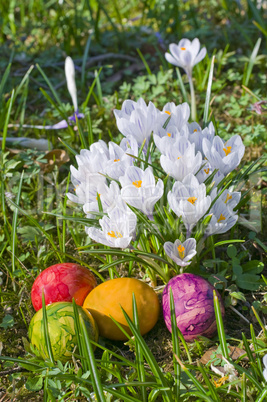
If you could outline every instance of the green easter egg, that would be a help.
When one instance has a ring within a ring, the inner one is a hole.
[[[64,362],[71,360],[73,351],[77,343],[77,338],[75,333],[73,305],[69,302],[57,302],[46,306],[48,329],[54,360],[60,360]],[[38,351],[44,360],[48,358],[48,352],[46,347],[43,316],[43,311],[41,308],[33,317],[30,323],[28,334],[31,343]],[[92,316],[88,311],[81,307],[77,306],[79,314],[83,319],[90,338],[94,341],[98,341],[98,331],[97,326]],[[79,353],[77,349],[75,353]]]

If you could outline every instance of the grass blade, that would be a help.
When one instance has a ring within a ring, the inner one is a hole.
[[[95,76],[95,78],[90,88],[87,96],[85,101],[83,102],[82,107],[84,109],[86,108],[88,104],[91,97],[92,93],[97,81],[98,76],[99,77],[103,67],[101,67],[98,72],[97,76]]]
[[[24,83],[28,81],[28,78],[31,72],[34,68],[34,65],[32,65],[28,70],[21,81],[15,92],[15,98],[16,98],[24,84]]]
[[[146,69],[148,74],[151,75],[152,75],[151,69],[150,68],[142,53],[139,48],[136,48],[136,50],[144,65]]]
[[[178,82],[183,96],[183,100],[188,103],[189,103],[188,98],[187,92],[186,92],[184,84],[182,78],[179,68],[176,68],[177,78],[178,76]]]
[[[13,274],[15,270],[15,262],[16,248],[17,234],[16,236],[17,228],[17,221],[18,215],[18,211],[17,207],[14,211],[13,215],[12,226],[12,237],[11,235],[12,243],[12,270]],[[24,170],[21,175],[20,182],[19,181],[18,191],[16,199],[16,204],[19,205],[21,193],[22,183],[23,182]]]
[[[261,44],[261,38],[258,38],[254,48],[250,57],[248,65],[243,77],[243,82],[241,83],[245,86],[248,86],[249,81],[256,58]]]
[[[52,247],[56,253],[60,261],[61,262],[62,262],[62,258],[60,253],[58,251],[57,247],[54,242],[52,238],[47,232],[47,231],[43,229],[43,227],[39,224],[37,220],[30,215],[32,214],[30,214],[24,210],[17,204],[10,199],[9,202],[15,207],[25,216],[29,219],[29,221],[39,229],[47,239],[50,243]]]
[[[144,360],[142,350],[139,343],[135,341],[136,360],[137,364],[138,380],[143,383],[146,381],[146,378],[144,366]],[[134,293],[132,295],[132,301],[133,317],[133,321],[138,331],[140,331],[136,301]],[[147,394],[146,389],[145,387],[141,387],[141,391],[142,397],[143,402],[147,402]]]
[[[210,71],[208,81],[206,96],[205,103],[203,119],[204,126],[206,126],[208,122],[209,111],[210,103],[211,91],[212,87],[213,73],[214,70],[215,54],[212,58],[210,65]]]
[[[82,88],[84,88],[85,80],[85,75],[86,63],[88,56],[89,51],[91,43],[91,36],[89,36],[89,37],[86,44],[83,57],[82,64],[82,71],[81,78]]]
[[[177,400],[178,401],[179,401],[180,393],[180,385],[181,367],[175,357],[176,354],[180,360],[180,350],[178,332],[176,317],[175,307],[172,289],[170,289],[170,301],[171,321],[172,335],[173,351],[173,355],[174,373],[175,377],[174,390],[174,394]]]
[[[54,360],[51,345],[49,333],[48,328],[48,322],[46,309],[44,292],[43,290],[42,295],[42,311],[43,325],[42,329],[44,334],[46,348],[48,353],[49,359],[51,363],[54,363]]]
[[[216,319],[217,327],[218,334],[222,351],[222,355],[228,360],[229,360],[229,353],[227,345],[226,340],[223,322],[220,305],[218,297],[215,290],[213,291],[214,301],[214,306]]]
[[[197,364],[200,371],[206,384],[207,385],[210,392],[211,397],[214,402],[220,402],[219,396],[218,395],[216,389],[208,377],[206,371],[203,367],[199,360],[197,363]]]
[[[208,397],[205,397],[205,396],[207,392],[206,390],[195,377],[183,363],[178,357],[176,354],[175,357],[180,365],[182,369],[187,375],[191,380],[195,386],[199,391],[202,398],[207,398],[203,400],[206,400],[210,402],[213,402],[213,400]]]
[[[169,387],[169,385],[162,372],[156,361],[155,357],[153,355],[139,332],[123,308],[122,309],[123,313],[130,329],[135,337],[136,342],[138,342],[141,349],[147,362],[149,365],[156,380],[159,385],[165,388],[165,386],[168,390],[163,391],[162,396],[163,400],[166,402],[172,402],[173,398],[172,393]]]
[[[11,63],[10,65],[9,63],[5,71],[1,80],[0,87],[0,107],[2,104],[2,97],[5,85],[10,72],[11,67]]]
[[[96,395],[96,398],[98,402],[106,402],[106,400],[103,389],[101,381],[99,375],[95,359],[93,350],[88,333],[87,332],[85,324],[83,319],[80,315],[79,318],[82,332],[86,347],[86,358],[89,364],[90,371],[90,375],[92,382],[93,388]]]
[[[78,350],[81,357],[81,361],[83,369],[84,372],[88,371],[90,366],[89,367],[89,362],[87,358],[86,351],[86,347],[85,340],[82,333],[78,310],[77,306],[73,297],[72,301],[74,316],[74,325],[76,337],[77,338]]]
[[[7,108],[8,108],[6,116],[3,130],[2,141],[2,152],[4,152],[5,148],[7,133],[8,125],[10,117],[13,104],[14,100],[15,90],[13,89],[11,96],[7,103]]]
[[[267,395],[267,388],[265,388],[258,397],[255,402],[261,402],[266,401]]]
[[[259,324],[260,325],[266,339],[267,339],[267,331],[266,327],[262,321],[258,313],[254,307],[253,305],[252,307],[251,307],[254,314]]]
[[[43,70],[39,65],[40,64],[36,64],[37,69],[39,70],[44,79],[51,91],[54,97],[58,104],[58,105],[62,106],[62,102],[61,102],[59,97],[51,82],[48,78],[44,71]]]

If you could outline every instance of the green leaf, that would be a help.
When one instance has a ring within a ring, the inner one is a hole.
[[[234,265],[233,268],[233,273],[238,276],[241,275],[242,275],[243,271],[242,266],[238,265]]]
[[[260,277],[256,275],[248,274],[243,274],[242,276],[236,279],[236,283],[238,287],[243,289],[248,290],[254,291],[258,289],[261,284]]]
[[[237,250],[235,246],[231,245],[229,245],[227,249],[227,255],[231,258],[232,258],[236,257],[237,253]]]
[[[32,377],[29,377],[25,385],[26,389],[30,391],[40,391],[42,389],[43,385],[43,377],[41,376],[36,376]]]
[[[5,329],[13,327],[14,323],[14,317],[9,314],[7,314],[3,319],[1,325],[0,323],[0,327],[4,328]]]
[[[233,291],[235,292],[230,292],[231,297],[232,297],[239,300],[246,301],[246,299],[243,293],[241,292],[237,292]]]
[[[245,273],[249,272],[251,274],[258,274],[262,272],[264,268],[264,263],[261,262],[257,260],[252,260],[243,265],[243,272]]]

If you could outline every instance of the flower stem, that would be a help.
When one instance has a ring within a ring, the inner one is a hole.
[[[195,93],[194,88],[193,81],[191,76],[188,76],[189,80],[190,89],[191,99],[191,117],[192,121],[196,121],[197,120],[196,105]]]

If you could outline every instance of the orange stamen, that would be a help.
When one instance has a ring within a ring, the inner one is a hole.
[[[131,183],[137,188],[140,188],[142,184],[142,180],[137,180]]]

